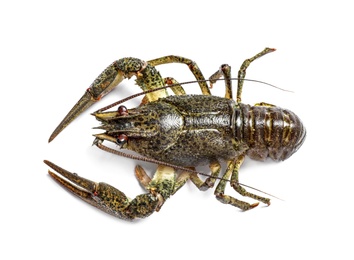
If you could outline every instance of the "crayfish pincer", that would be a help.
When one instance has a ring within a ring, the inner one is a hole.
[[[306,131],[299,117],[290,111],[264,102],[252,106],[241,103],[241,96],[247,68],[254,60],[276,49],[267,48],[251,58],[244,61],[239,70],[236,99],[233,101],[232,88],[231,67],[225,64],[209,78],[211,84],[215,83],[220,77],[224,77],[226,92],[224,97],[212,96],[205,79],[197,64],[189,59],[177,56],[168,56],[145,62],[135,58],[124,58],[114,62],[102,72],[54,131],[49,140],[50,142],[72,121],[80,114],[114,88],[125,78],[136,77],[136,82],[142,89],[145,96],[140,106],[129,109],[122,105],[112,111],[105,111],[115,105],[112,105],[92,113],[102,125],[95,127],[104,131],[95,135],[94,145],[105,151],[132,158],[157,163],[157,170],[151,179],[140,165],[135,168],[135,175],[147,192],[130,199],[121,191],[107,184],[93,182],[68,171],[47,160],[43,161],[56,172],[49,171],[50,176],[65,188],[90,204],[112,215],[124,219],[144,218],[161,208],[164,202],[190,180],[202,191],[214,186],[215,182],[219,180],[215,190],[215,196],[221,202],[246,210],[256,207],[261,202],[270,205],[270,199],[248,192],[239,182],[239,171],[245,156],[262,161],[269,157],[277,162],[285,160],[298,150],[305,140]],[[202,95],[187,95],[181,85],[174,78],[162,78],[155,67],[167,63],[179,63],[186,64],[193,74],[201,88]],[[258,202],[251,204],[237,199],[224,193],[227,182],[240,194],[254,199]],[[211,174],[199,173],[194,169],[201,165],[209,165]],[[219,177],[221,169],[220,161],[225,161],[227,166],[225,172]],[[124,149],[132,150],[142,156],[126,155]],[[118,149],[110,148],[103,144],[106,141],[114,143]],[[168,96],[165,85],[169,85],[175,95]],[[204,180],[200,179],[199,174],[209,176]]]

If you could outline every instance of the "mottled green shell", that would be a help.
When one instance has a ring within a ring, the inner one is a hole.
[[[106,133],[110,135],[117,135],[117,131],[128,135],[128,142],[124,148],[130,149],[142,155],[181,166],[194,166],[206,164],[220,159],[227,160],[235,158],[244,151],[246,147],[242,144],[235,141],[234,134],[234,125],[235,102],[231,100],[214,96],[194,95],[186,96],[170,96],[134,109],[129,109],[129,116],[117,118],[117,120],[109,122],[112,130]]]

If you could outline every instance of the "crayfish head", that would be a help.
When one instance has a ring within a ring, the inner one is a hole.
[[[97,112],[93,114],[102,124],[95,129],[101,129],[106,131],[103,133],[94,135],[96,138],[95,143],[106,141],[112,142],[122,148],[134,151],[142,155],[159,158],[159,154],[175,143],[183,128],[183,116],[177,111],[175,107],[161,100],[158,101],[145,104],[136,108],[128,109],[122,105],[116,111],[106,112]]]
[[[93,128],[96,129],[101,129],[106,131],[103,133],[93,135],[96,137],[94,144],[98,142],[109,141],[119,146],[119,148],[133,149],[130,146],[131,141],[138,142],[142,142],[145,140],[153,138],[158,132],[157,128],[159,124],[157,119],[157,115],[147,107],[143,106],[136,108],[128,109],[124,106],[119,106],[117,111],[97,112],[93,114],[97,120],[101,122],[101,126]]]

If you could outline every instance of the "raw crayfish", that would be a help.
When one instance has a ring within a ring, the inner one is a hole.
[[[256,207],[259,203],[250,204],[223,193],[228,180],[238,193],[269,205],[270,199],[248,192],[240,184],[238,180],[239,169],[246,155],[255,160],[264,160],[268,157],[276,161],[285,160],[298,150],[305,139],[306,131],[300,119],[292,112],[267,103],[259,103],[253,106],[241,103],[241,94],[247,67],[256,59],[275,50],[268,47],[255,56],[244,61],[239,71],[236,101],[232,100],[231,67],[225,64],[208,79],[213,83],[221,77],[225,79],[226,93],[224,98],[212,96],[201,71],[193,61],[179,56],[168,56],[146,62],[135,58],[125,58],[115,61],[101,73],[51,135],[49,142],[53,140],[72,120],[119,84],[123,79],[136,76],[136,83],[146,92],[140,107],[129,109],[122,105],[115,111],[103,111],[107,108],[99,110],[93,114],[101,123],[100,129],[105,133],[96,134],[94,144],[106,151],[120,154],[119,149],[130,149],[141,155],[140,159],[156,162],[159,166],[151,179],[140,166],[136,167],[135,172],[137,179],[148,192],[130,199],[121,191],[105,183],[96,183],[69,172],[46,160],[44,162],[59,173],[48,171],[50,175],[60,184],[88,203],[110,214],[123,219],[143,218],[160,209],[164,202],[190,179],[201,191],[212,187],[217,179],[220,179],[215,191],[216,198],[223,203],[232,205],[244,210]],[[203,95],[186,95],[181,85],[172,78],[162,78],[155,66],[167,63],[182,63],[187,65],[199,83]],[[210,165],[211,174],[203,181],[195,170],[196,165]],[[222,178],[219,177],[221,160],[226,161],[227,166]],[[120,148],[116,150],[103,145],[103,141],[110,141]],[[175,95],[169,97],[164,86],[171,85]]]

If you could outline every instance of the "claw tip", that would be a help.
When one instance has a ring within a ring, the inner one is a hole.
[[[49,138],[48,140],[48,144],[49,143],[57,136],[52,134]]]

